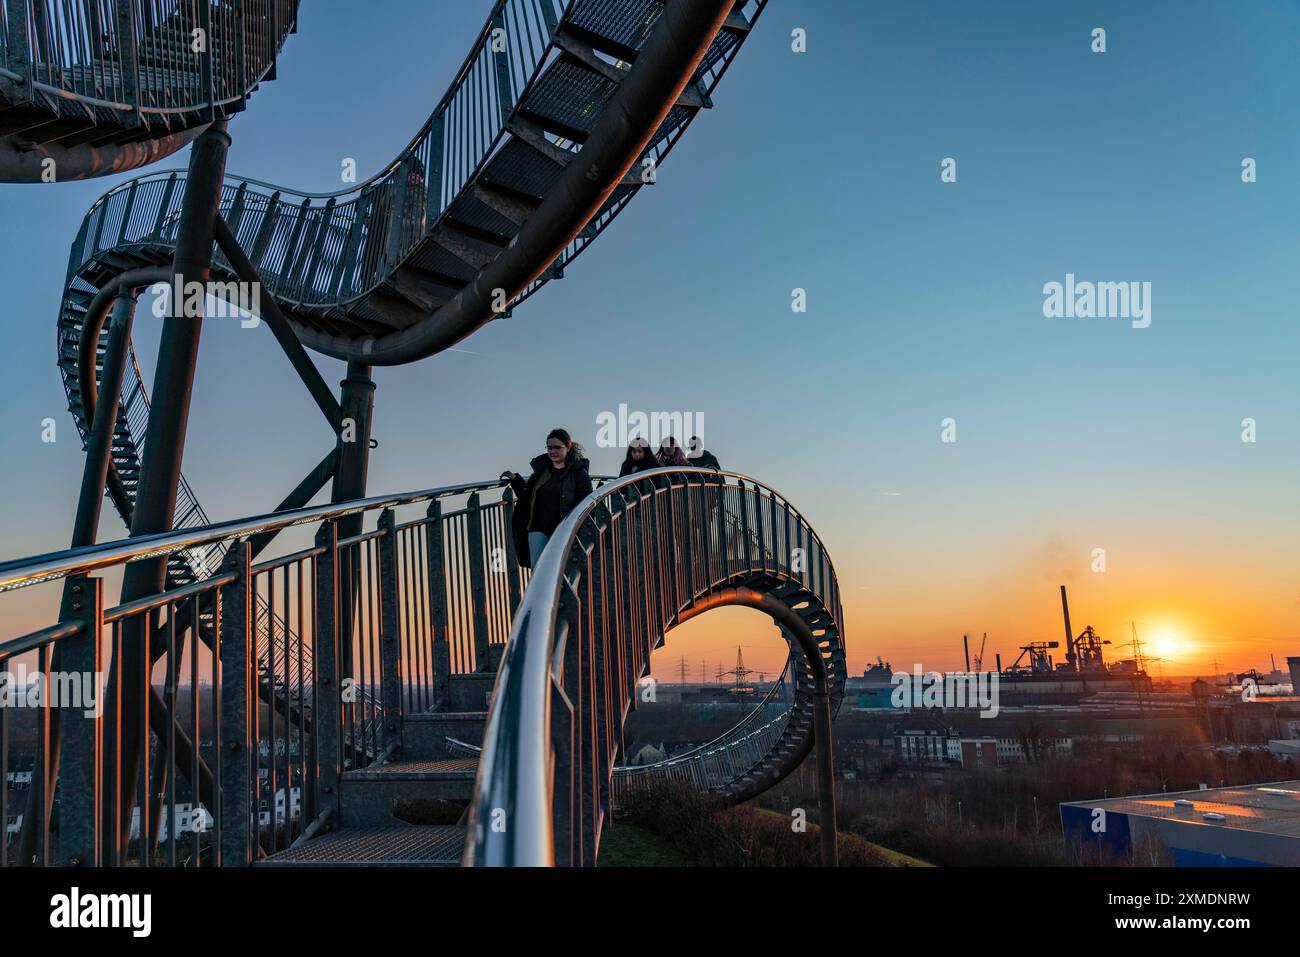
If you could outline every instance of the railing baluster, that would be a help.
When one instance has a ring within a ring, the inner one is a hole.
[[[392,508],[387,508],[381,514],[378,525],[383,534],[378,540],[380,600],[379,604],[380,632],[380,705],[381,713],[378,717],[383,731],[382,741],[385,749],[401,742],[403,707],[401,698],[403,683],[400,622],[396,523]]]
[[[28,7],[26,0],[10,0],[7,4],[8,21],[7,26],[7,54],[8,68],[21,76],[24,89],[24,99],[30,103],[34,98],[34,65],[30,56],[28,44],[29,30],[27,17]]]
[[[250,713],[257,705],[257,661],[253,649],[253,587],[251,545],[246,540],[231,546],[224,569],[237,575],[236,580],[220,589],[220,712],[214,716],[220,723],[217,748],[222,757],[219,774],[220,794],[217,812],[220,824],[220,865],[225,866],[245,866],[255,860],[258,837],[258,806],[257,777],[255,773],[256,748],[251,733]]]
[[[503,494],[504,508],[504,517],[503,521],[506,555],[507,574],[509,594],[509,609],[511,622],[522,598],[521,573],[513,535],[513,521],[515,505],[514,491],[507,486]]]
[[[440,500],[435,498],[428,506],[425,519],[427,575],[429,594],[430,624],[432,645],[433,695],[435,707],[445,707],[449,699],[449,680],[451,669],[451,658],[448,634],[447,599],[444,553],[444,526]]]
[[[466,506],[467,536],[469,554],[470,594],[472,613],[473,644],[475,656],[475,671],[489,671],[490,663],[486,601],[486,571],[483,534],[483,520],[479,494],[475,492],[470,496]]]
[[[117,10],[117,50],[120,63],[120,75],[124,84],[123,95],[124,101],[132,111],[134,122],[138,125],[143,122],[140,110],[140,79],[137,31],[135,16],[137,0],[116,0]],[[43,4],[44,0],[36,0]]]
[[[315,537],[315,546],[324,550],[315,559],[315,595],[313,660],[315,685],[313,693],[313,743],[317,755],[318,809],[331,809],[336,817],[339,810],[339,780],[342,762],[340,672],[338,657],[339,611],[338,601],[339,567],[338,523],[330,519],[322,524]]]
[[[430,229],[443,212],[443,179],[445,124],[445,109],[440,109],[434,115],[431,121],[429,137],[429,167],[426,182],[427,223]]]
[[[57,860],[61,866],[98,866],[101,852],[99,832],[101,786],[100,767],[102,748],[100,718],[93,709],[70,707],[65,702],[59,713],[59,819]],[[95,704],[99,704],[98,678],[103,673],[101,645],[103,621],[103,581],[98,578],[82,578],[74,581],[66,593],[60,621],[80,621],[83,630],[60,643],[60,670],[96,683],[92,689],[83,688],[83,706],[88,691],[96,695]],[[0,856],[5,853],[5,836],[0,832]],[[0,815],[0,830],[7,826],[7,820]],[[0,758],[0,776],[7,769]],[[7,789],[7,781],[0,781],[0,787]],[[44,829],[44,822],[37,822]]]
[[[509,60],[509,51],[516,38],[511,37],[507,29],[503,4],[497,8],[492,19],[494,31],[499,30],[503,41],[499,50],[492,46],[495,63],[497,94],[501,127],[505,126],[514,110],[514,95]]]

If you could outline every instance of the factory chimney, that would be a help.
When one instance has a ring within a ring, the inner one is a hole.
[[[1066,586],[1062,584],[1060,588],[1064,619],[1066,656],[1070,671],[1075,671],[1079,670],[1076,660],[1074,638],[1071,627],[1066,592]]]

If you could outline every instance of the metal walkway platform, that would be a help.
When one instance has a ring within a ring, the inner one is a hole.
[[[407,825],[382,828],[354,828],[306,841],[299,846],[276,854],[258,862],[258,866],[455,866],[460,864],[466,832],[463,826]]]

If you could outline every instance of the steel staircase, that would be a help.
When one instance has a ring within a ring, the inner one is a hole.
[[[343,772],[340,781],[340,819],[324,833],[257,862],[261,866],[457,866],[461,863],[465,838],[464,810],[472,796],[479,757],[456,742],[481,743],[487,718],[487,703],[496,675],[494,670],[450,676],[449,699],[430,712],[404,715],[401,752],[385,763]],[[430,816],[452,819],[447,823],[425,823]],[[497,645],[491,658],[499,664],[502,646]]]
[[[0,181],[66,181],[126,171],[163,158],[186,145],[211,122],[240,112],[262,81],[274,79],[276,57],[287,36],[296,29],[298,0],[129,0],[111,4],[96,0],[5,0],[0,17]],[[47,175],[43,160],[55,160]]]
[[[410,361],[451,345],[496,316],[503,315],[565,269],[645,185],[695,117],[712,103],[710,96],[764,5],[764,0],[740,0],[714,36],[683,92],[672,99],[672,81],[637,83],[666,101],[667,113],[655,130],[612,130],[621,120],[608,107],[636,73],[640,47],[652,35],[665,7],[657,0],[499,0],[451,88],[407,149],[380,173],[356,187],[331,195],[309,194],[228,176],[221,212],[305,345],[327,354],[379,364]],[[121,269],[122,254],[154,245],[168,246],[183,191],[183,175],[154,174],[120,185],[95,204],[73,251],[70,275],[90,280],[105,267]],[[600,142],[645,145],[626,157],[627,170],[604,173],[614,185],[594,209],[567,202],[567,174],[600,132]],[[513,38],[505,52],[493,47],[496,29]]]
[[[447,348],[486,323],[509,312],[566,269],[656,175],[665,157],[702,110],[766,5],[766,0],[712,0],[695,4],[654,0],[496,0],[482,32],[434,113],[402,154],[372,179],[337,195],[312,195],[228,175],[221,197],[221,214],[303,344],[325,354],[379,365],[411,361]],[[382,755],[363,742],[375,738],[367,727],[346,743],[354,758],[339,777],[339,819],[260,863],[275,865],[338,863],[458,863],[464,843],[464,821],[431,824],[411,807],[471,799],[478,760],[467,750],[482,743],[495,671],[450,675],[450,694],[433,712],[405,714],[400,748]],[[88,433],[81,352],[86,328],[101,330],[90,374],[100,382],[108,329],[89,309],[113,283],[140,270],[166,274],[173,260],[185,182],[183,171],[145,175],[110,190],[88,211],[72,250],[58,324],[58,362],[72,414],[84,439]],[[768,787],[809,751],[808,682],[796,673],[792,708],[759,757],[737,758],[727,771],[724,790],[738,799]],[[114,434],[109,493],[128,527],[139,475],[148,400],[132,350]],[[267,661],[311,652],[258,598],[254,636],[260,698],[305,728],[314,719],[299,687],[275,679]],[[166,585],[170,590],[209,578],[222,563],[225,541],[171,554]],[[91,139],[85,122],[51,126],[49,143],[69,150],[144,141],[145,118],[109,137],[108,117],[99,117],[105,139]],[[143,39],[137,52],[157,81],[176,77],[159,66],[175,55],[181,11]],[[48,72],[46,85],[69,89],[112,84],[114,72]],[[207,517],[188,483],[181,479],[176,528],[205,526]],[[280,13],[254,27],[291,31],[297,3],[265,0]],[[233,99],[207,100],[207,121],[240,108],[255,83]],[[167,113],[170,133],[185,136],[198,131],[184,110]],[[584,182],[610,181],[591,206],[574,199]],[[213,262],[214,281],[234,281],[236,268],[219,252]],[[273,77],[275,44],[266,45],[259,80]],[[31,99],[0,113],[18,122]],[[682,84],[672,71],[687,59],[692,70]],[[214,62],[238,40],[214,43]],[[511,39],[503,51],[493,40],[503,29]],[[778,592],[789,583],[778,576],[769,585]],[[652,116],[641,128],[627,118]],[[809,620],[826,616],[808,605]],[[214,627],[206,611],[199,628]]]
[[[499,0],[452,87],[415,141],[386,170],[348,194],[324,197],[295,194],[253,181],[228,178],[220,206],[233,231],[304,342],[330,354],[345,355],[368,348],[374,337],[436,321],[442,308],[459,298],[496,256],[512,247],[524,223],[540,208],[568,166],[576,160],[608,101],[628,73],[665,7],[659,0]],[[89,434],[78,367],[82,334],[94,295],[124,272],[152,267],[164,272],[173,259],[185,176],[174,172],[144,176],[111,190],[87,213],[72,251],[58,325],[58,362],[71,411],[84,441]],[[642,155],[657,167],[709,98],[766,2],[739,0],[704,55],[690,84],[648,140]],[[149,401],[132,352],[112,446],[111,498],[129,528]],[[629,173],[553,263],[515,298],[512,309],[575,259],[647,183],[639,173]],[[184,586],[214,573],[225,553],[221,547],[172,555],[168,564],[168,587]],[[529,53],[521,48],[503,59],[490,45],[491,31],[499,27],[529,35],[544,27],[550,42],[531,46],[533,75],[525,76]],[[177,505],[177,528],[204,526],[209,520],[188,483],[183,478]],[[258,657],[284,654],[284,629],[274,625],[259,609]],[[174,18],[159,27],[146,47],[152,60],[163,60],[179,36]],[[497,80],[495,104],[479,103],[474,94],[490,67]],[[496,122],[474,130],[469,118],[486,105],[495,106]],[[233,279],[228,261],[218,255],[213,278]],[[108,331],[104,327],[93,369],[98,383]],[[297,4],[281,8],[279,24],[293,28]],[[462,317],[457,340],[475,327]]]

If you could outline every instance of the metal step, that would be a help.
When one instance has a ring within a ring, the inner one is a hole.
[[[455,758],[402,760],[369,768],[344,772],[340,781],[340,804],[344,827],[372,827],[389,825],[394,821],[393,810],[397,802],[422,801],[468,801],[472,796],[477,767],[477,759]]]
[[[402,743],[403,758],[414,759],[440,759],[451,757],[447,749],[446,741],[448,737],[474,745],[481,745],[487,718],[487,711],[466,712],[438,712],[408,715],[403,718]]]
[[[457,866],[460,862],[465,840],[465,828],[457,825],[395,825],[387,827],[352,828],[338,831],[306,842],[297,847],[280,852],[258,862],[258,866]]]
[[[485,710],[489,707],[489,697],[495,682],[496,675],[495,671],[449,676],[449,695],[448,710],[454,712],[469,712]]]

